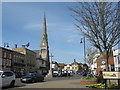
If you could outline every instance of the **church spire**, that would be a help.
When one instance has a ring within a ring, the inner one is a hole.
[[[48,46],[48,44],[47,31],[46,20],[46,16],[44,12],[44,20],[42,33],[41,43],[40,47],[47,46]]]
[[[43,26],[41,39],[40,50],[39,55],[40,53],[40,57],[43,61],[44,59],[46,63],[45,62],[46,66],[45,70],[47,73],[50,68],[49,55],[49,48],[48,43],[47,30],[46,20],[46,16],[44,12],[44,19]]]
[[[44,19],[42,33],[40,46],[40,50],[39,55],[40,53],[40,58],[45,60],[49,61],[49,48],[48,43],[47,30],[46,20],[46,16],[44,12]]]
[[[46,31],[46,16],[44,11],[44,19],[43,28],[43,32],[45,35]]]

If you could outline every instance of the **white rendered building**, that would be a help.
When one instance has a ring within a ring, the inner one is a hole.
[[[98,53],[94,55],[93,60],[90,66],[92,73],[93,74],[95,75],[96,74],[97,64],[97,60],[100,54]]]
[[[115,71],[120,71],[120,49],[115,49],[117,50],[113,50],[114,62],[115,66],[114,64],[115,68]]]

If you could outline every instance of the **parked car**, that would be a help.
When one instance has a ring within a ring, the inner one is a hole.
[[[96,77],[92,74],[87,74],[87,77]]]
[[[84,73],[82,72],[77,72],[78,75],[82,75]]]
[[[0,80],[1,82],[0,87],[4,87],[9,86],[10,87],[14,87],[15,83],[15,73],[11,71],[6,71],[0,70]]]
[[[58,73],[53,73],[53,77],[58,77]]]
[[[47,74],[48,73],[43,73],[41,74],[45,77]]]
[[[62,77],[67,77],[67,73],[62,73]]]
[[[16,78],[20,78],[25,75],[21,73],[15,73],[16,77]]]
[[[58,73],[58,77],[61,77],[62,75],[62,73]]]
[[[87,73],[85,72],[84,71],[82,75],[84,76],[87,76]]]
[[[25,76],[21,77],[20,81],[21,79],[21,82],[25,83],[30,82],[35,83],[33,82],[44,81],[44,76],[42,74],[36,73],[27,73]]]

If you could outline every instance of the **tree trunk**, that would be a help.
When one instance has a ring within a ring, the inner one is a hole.
[[[105,67],[106,71],[109,71],[108,58],[109,58],[106,51],[105,52],[104,56],[105,62]]]

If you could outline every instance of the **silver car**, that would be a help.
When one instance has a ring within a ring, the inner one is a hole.
[[[0,70],[0,87],[11,86],[9,87],[14,87],[15,83],[15,74],[11,71],[4,71]]]

